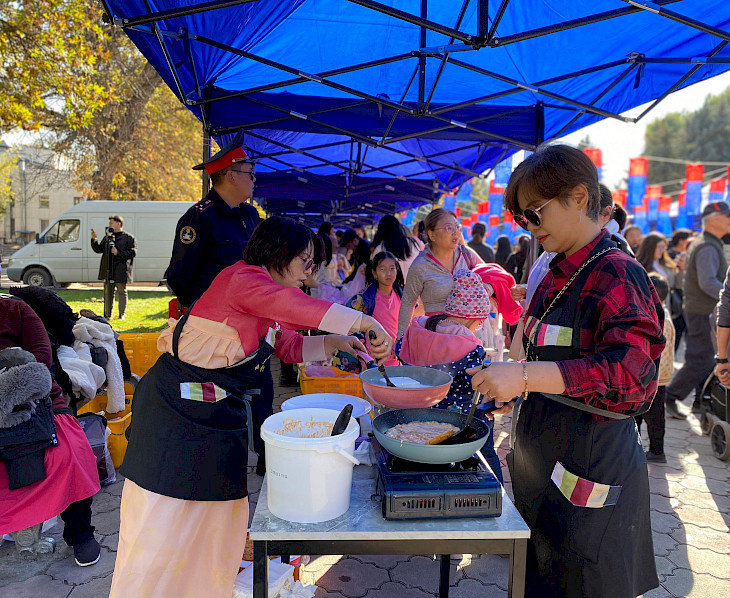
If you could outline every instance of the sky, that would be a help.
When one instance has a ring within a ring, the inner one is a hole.
[[[642,155],[644,147],[644,135],[647,125],[669,113],[685,111],[691,112],[700,108],[708,95],[717,95],[730,86],[730,71],[671,94],[661,102],[638,123],[626,123],[613,119],[607,119],[584,128],[563,138],[566,143],[576,145],[588,134],[592,144],[602,150],[603,170],[602,168],[603,182],[612,189],[618,188],[623,178],[627,176],[630,159]],[[645,104],[624,113],[624,116],[636,117],[650,104]]]

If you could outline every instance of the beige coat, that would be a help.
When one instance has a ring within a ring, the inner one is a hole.
[[[665,386],[669,384],[673,375],[674,369],[674,355],[675,333],[675,328],[669,312],[665,306],[664,310],[665,316],[663,333],[666,339],[666,345],[661,355],[659,368],[658,381],[658,386]]]

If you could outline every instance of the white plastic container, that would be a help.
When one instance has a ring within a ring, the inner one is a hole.
[[[360,435],[365,436],[372,430],[371,421],[372,406],[367,400],[357,397],[343,394],[333,393],[315,393],[303,395],[295,396],[283,402],[281,406],[282,411],[306,408],[321,408],[332,409],[340,412],[348,403],[353,404],[353,410],[352,417],[358,419],[360,426]]]
[[[345,513],[349,508],[352,479],[352,467],[360,462],[353,456],[355,442],[360,430],[357,420],[352,417],[343,435],[318,438],[304,438],[283,435],[282,431],[287,422],[335,422],[340,413],[330,409],[306,408],[283,411],[267,418],[261,426],[261,436],[265,443],[268,502],[268,508],[273,515],[285,520],[300,523],[317,523],[333,519]]]

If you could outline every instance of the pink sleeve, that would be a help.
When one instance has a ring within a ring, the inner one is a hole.
[[[304,361],[320,361],[326,358],[324,347],[324,336],[317,336],[305,337],[297,333],[287,329],[282,328],[277,338],[276,343],[275,354],[283,361],[289,363],[298,363]]]
[[[358,331],[362,314],[339,305],[308,296],[298,288],[282,286],[274,282],[266,272],[262,270],[258,272],[244,271],[234,274],[228,287],[230,304],[235,308],[254,316],[278,322],[281,326],[292,330],[315,329],[341,334],[348,334],[355,326]]]

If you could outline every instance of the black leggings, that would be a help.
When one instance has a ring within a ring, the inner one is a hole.
[[[91,520],[92,512],[91,508],[92,502],[92,497],[71,503],[61,514],[61,518],[64,522],[63,539],[70,547],[94,538],[93,534],[95,527],[91,525]]]

